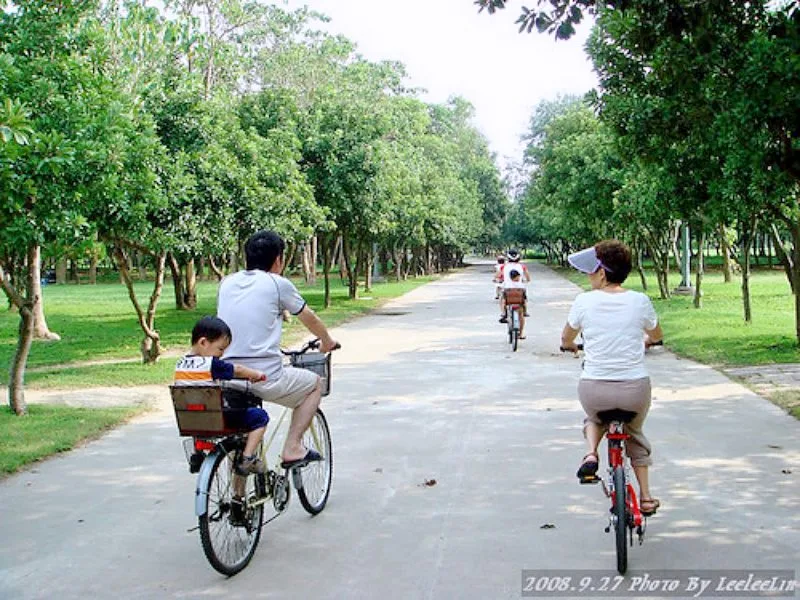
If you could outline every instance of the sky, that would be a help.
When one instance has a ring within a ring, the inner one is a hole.
[[[475,108],[474,124],[486,137],[501,166],[521,159],[523,146],[519,139],[527,130],[530,117],[536,105],[543,100],[552,100],[563,94],[583,94],[597,85],[597,79],[583,48],[589,29],[588,22],[582,25],[572,40],[556,42],[551,34],[519,34],[514,23],[524,3],[534,7],[536,2],[509,2],[506,9],[489,16],[486,12],[479,14],[472,0],[287,0],[288,8],[296,8],[305,5],[332,18],[326,28],[332,33],[340,33],[357,44],[359,53],[369,60],[396,60],[405,64],[409,76],[408,85],[424,88],[422,100],[439,103],[454,95],[464,96]]]

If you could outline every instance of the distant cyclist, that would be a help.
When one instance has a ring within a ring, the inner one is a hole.
[[[496,292],[495,299],[500,298],[501,293],[504,274],[504,268],[506,260],[505,255],[498,255],[494,273],[493,282],[497,284],[496,288]]]
[[[510,266],[507,271],[503,284],[503,292],[501,302],[501,306],[504,312],[500,320],[503,323],[507,323],[507,317],[505,311],[506,304],[516,304],[522,306],[522,314],[520,314],[520,318],[519,339],[525,339],[524,331],[525,329],[525,318],[527,301],[526,290],[526,286],[522,279],[522,273],[520,269]]]
[[[504,273],[508,273],[513,269],[519,270],[521,277],[521,281],[524,283],[530,283],[531,277],[525,264],[520,262],[520,253],[517,249],[511,248],[506,255],[508,261],[505,265],[504,269]],[[505,310],[505,303],[501,298],[500,309],[500,323],[506,323]],[[527,304],[523,315],[528,316]]]

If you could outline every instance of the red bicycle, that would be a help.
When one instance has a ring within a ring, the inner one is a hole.
[[[624,425],[632,420],[637,413],[622,409],[612,409],[598,412],[598,416],[606,429],[608,456],[607,478],[604,480],[596,475],[582,479],[581,483],[592,484],[601,483],[604,493],[611,501],[609,522],[605,529],[606,534],[614,530],[618,572],[622,575],[626,574],[628,563],[628,545],[633,546],[635,532],[640,546],[644,543],[647,519],[641,510],[640,503],[632,482],[630,461],[625,452],[625,443],[630,437],[624,430]],[[578,350],[583,350],[583,344],[577,344]],[[648,346],[663,345],[660,341]],[[560,351],[572,351],[562,347]]]

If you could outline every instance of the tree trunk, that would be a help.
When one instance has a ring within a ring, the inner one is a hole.
[[[317,267],[319,251],[319,246],[318,237],[315,235],[311,237],[309,262],[310,264],[310,272],[309,285],[316,285]]]
[[[197,270],[196,275],[198,281],[202,281],[209,278],[207,276],[207,271],[206,260],[204,256],[200,256],[198,260]]]
[[[167,256],[173,282],[176,310],[188,310],[188,307],[185,302],[185,293],[181,268],[178,262],[171,252]]]
[[[357,299],[358,295],[358,272],[353,269],[352,251],[349,237],[346,232],[343,232],[342,237],[342,244],[341,251],[343,267],[347,274],[348,288],[348,297],[351,299]]]
[[[145,258],[141,252],[135,252],[136,261],[136,265],[138,272],[138,277],[140,281],[146,281],[147,277],[146,267],[145,267],[143,258]]]
[[[398,248],[396,244],[393,244],[391,251],[391,256],[393,264],[396,280],[399,282],[402,278],[402,262]]]
[[[184,305],[188,310],[194,310],[197,306],[197,279],[195,269],[195,263],[193,258],[186,262],[184,273],[184,282],[185,286],[183,295]]]
[[[798,290],[794,276],[795,266],[792,258],[793,254],[790,250],[786,248],[776,225],[773,223],[771,226],[771,233],[777,258],[783,267],[785,274],[790,284],[792,293],[796,295]]]
[[[742,245],[741,249],[742,267],[742,295],[744,315],[745,322],[752,323],[752,314],[750,292],[750,255],[753,242],[753,236],[757,221],[757,217],[752,217],[749,222],[745,224],[745,229],[741,234]]]
[[[67,282],[67,263],[66,259],[62,257],[57,260],[55,269],[56,273],[56,284],[61,285],[65,285]]]
[[[117,262],[121,277],[128,291],[131,300],[136,312],[139,324],[145,335],[141,345],[141,351],[144,364],[150,364],[156,362],[162,351],[159,333],[154,327],[155,311],[163,286],[166,256],[162,251],[156,258],[155,265],[156,269],[154,289],[151,295],[147,313],[142,309],[137,299],[127,261],[126,253],[119,246],[115,246],[113,251],[114,257]]]
[[[284,256],[284,266],[282,274],[287,273],[289,269],[293,266],[292,263],[294,259],[296,251],[297,244],[291,242],[286,244],[286,248]]]
[[[800,223],[793,221],[790,225],[790,231],[792,238],[793,246],[791,250],[791,259],[792,269],[791,273],[792,289],[794,290],[795,308],[795,322],[796,338],[799,345],[800,343]]]
[[[59,335],[50,331],[47,324],[44,312],[44,307],[41,282],[41,249],[38,244],[34,244],[29,248],[27,257],[28,279],[28,283],[27,298],[32,302],[33,324],[33,337],[38,340],[56,341],[61,339]]]
[[[333,249],[334,241],[323,238],[322,242],[323,264],[324,290],[324,306],[326,309],[331,307],[330,280],[330,272],[333,261],[334,247]]]
[[[77,284],[80,284],[79,269],[78,271],[77,260],[73,259],[69,259],[69,280]]]
[[[98,252],[94,251],[91,256],[90,260],[89,275],[89,283],[92,285],[96,285],[97,281],[97,272],[98,258],[97,253]]]
[[[646,274],[642,262],[642,251],[640,245],[636,244],[633,249],[632,254],[635,262],[634,266],[639,274],[643,290],[646,292],[648,288],[647,283]]]
[[[682,228],[682,223],[678,223],[672,228],[670,243],[672,254],[674,258],[674,263],[675,267],[679,272],[681,269],[681,264],[679,244]],[[669,253],[667,253],[667,258],[669,258]]]
[[[724,225],[720,225],[718,232],[719,244],[723,262],[723,275],[725,283],[730,283],[732,280],[732,272],[730,254],[730,245],[728,244],[727,237]]]
[[[209,257],[208,260],[209,267],[216,276],[218,281],[222,281],[224,274],[219,268],[216,264],[213,257]]]
[[[652,259],[661,298],[666,299],[670,298],[671,293],[669,289],[669,274],[670,244],[669,239],[671,236],[670,232],[660,235],[660,242],[658,237],[649,232],[648,233],[645,240],[645,244]]]
[[[706,235],[704,230],[700,229],[698,236],[698,247],[696,271],[696,277],[694,298],[693,302],[694,308],[698,309],[702,307],[702,285],[704,273],[704,253],[703,251],[706,244]]]
[[[8,397],[9,405],[16,415],[21,416],[27,414],[27,407],[24,397],[24,376],[28,357],[33,340],[34,328],[33,302],[28,298],[23,298],[12,284],[8,275],[0,265],[0,283],[9,300],[19,311],[20,321],[18,333],[17,347],[10,366]],[[30,279],[31,274],[28,270],[28,288],[32,287]]]

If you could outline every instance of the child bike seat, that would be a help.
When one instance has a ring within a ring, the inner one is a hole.
[[[625,423],[628,423],[636,417],[637,413],[635,412],[622,409],[609,409],[611,410],[599,411],[597,414],[598,418],[604,423],[609,423],[613,421],[617,421]]]
[[[253,394],[248,392],[230,389],[224,389],[222,393],[226,407],[232,409],[244,409],[253,406],[261,406],[262,402],[261,398]]]

